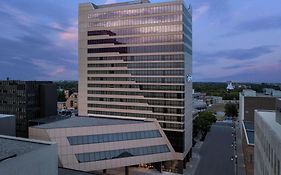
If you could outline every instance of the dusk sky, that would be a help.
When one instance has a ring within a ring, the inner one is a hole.
[[[225,81],[229,80],[241,82],[281,82],[281,0],[276,0],[186,0],[187,4],[191,4],[193,8],[193,81]],[[89,2],[85,0],[1,0],[0,6],[0,80],[10,76],[10,79],[31,80],[78,80],[77,32],[77,26],[78,2]],[[121,0],[95,0],[91,1],[96,4],[100,4],[118,2],[124,2]],[[158,0],[151,0],[151,2],[161,2]]]

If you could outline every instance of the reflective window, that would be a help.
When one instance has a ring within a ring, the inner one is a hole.
[[[125,35],[140,34],[144,34],[155,33],[160,34],[158,33],[175,32],[179,32],[183,31],[183,26],[181,25],[167,25],[155,26],[151,25],[153,26],[139,27],[124,28],[116,29],[104,30],[88,31],[88,36],[103,35],[115,36],[116,35]]]
[[[184,70],[88,70],[88,74],[123,74],[140,75],[152,76],[155,75],[159,76],[170,75],[184,75]]]
[[[129,9],[114,11],[105,12],[93,13],[88,14],[88,18],[91,19],[106,19],[119,18],[126,17],[139,16],[155,14],[162,13],[168,13],[182,11],[182,5],[180,4],[174,4],[176,5],[157,6],[141,8]]]
[[[128,111],[124,112],[116,112],[101,110],[99,110],[95,109],[97,110],[88,110],[88,113],[91,114],[109,115],[118,116],[128,116],[132,117],[149,118],[154,118],[158,120],[159,121],[172,121],[183,122],[183,114],[175,114],[169,115],[161,113],[147,114],[136,113]],[[182,128],[183,128],[183,124],[179,124],[179,127]],[[162,124],[161,122],[160,124]]]
[[[127,56],[103,57],[88,57],[88,61],[97,61],[110,60],[114,60],[131,61],[166,61],[171,60],[169,61],[180,60],[184,60],[183,54],[178,54],[180,55],[155,55],[137,56]]]
[[[178,84],[176,83],[183,84],[184,82],[184,78],[182,77],[169,78],[149,77],[108,77],[102,78],[92,77],[88,77],[88,81],[134,81],[138,83],[173,83]]]
[[[176,61],[172,62],[159,62],[143,63],[145,62],[137,63],[110,63],[112,64],[106,63],[92,64],[88,64],[88,67],[120,67],[137,68],[184,68],[184,66],[183,61]]]
[[[188,51],[188,48],[185,48],[185,46],[183,51],[183,45],[158,45],[156,46],[142,46],[120,47],[116,47],[98,48],[90,48],[88,49],[88,53],[105,53],[110,52],[127,53],[144,53],[163,52],[177,52]],[[190,52],[192,51],[189,48]]]
[[[86,153],[76,154],[76,157],[79,163],[89,162],[105,160],[120,158],[131,157],[136,156],[140,156],[153,154],[157,154],[170,152],[170,151],[167,145],[157,145],[155,146],[141,147],[124,149],[107,151],[97,152]]]
[[[162,35],[158,36],[151,36],[135,37],[117,38],[102,39],[98,39],[88,40],[88,45],[99,44],[107,44],[111,43],[116,45],[129,44],[149,43],[154,43],[173,42],[181,42],[183,41],[182,36],[184,35]],[[185,41],[189,39],[185,37]]]
[[[131,18],[127,19],[119,19],[107,21],[91,22],[89,23],[89,27],[111,27],[128,26],[138,25],[153,24],[165,23],[174,22],[178,22],[182,21],[182,16],[181,14],[177,14],[173,15],[170,14],[166,15],[157,16],[147,17]]]
[[[93,135],[77,136],[73,136],[67,137],[68,141],[69,141],[70,145],[74,145],[91,144],[109,142],[122,141],[127,140],[131,140],[144,139],[151,138],[162,137],[159,131],[157,130],[149,130],[147,131],[141,131],[131,132],[117,133],[105,134]],[[146,137],[141,137],[145,135],[150,135]]]
[[[184,114],[184,110],[183,107],[172,107],[174,108],[168,107],[154,107],[138,106],[134,106],[118,105],[114,105],[98,104],[94,104],[90,103],[89,102],[88,107],[99,108],[107,108],[118,109],[135,110],[142,110],[151,111],[157,113],[174,114]],[[142,136],[138,135],[137,138],[139,138]],[[121,137],[124,135],[118,135]],[[140,134],[142,133],[137,133]],[[105,137],[103,138],[105,139]],[[121,140],[123,140],[122,138]],[[103,141],[105,142],[107,141]]]
[[[121,84],[123,83],[117,84],[101,84],[97,83],[93,84],[94,83],[90,83],[89,82],[88,87],[108,88],[137,88],[143,90],[149,90],[172,91],[184,91],[184,86],[182,85],[167,85],[167,84],[159,86],[157,85],[135,85]]]

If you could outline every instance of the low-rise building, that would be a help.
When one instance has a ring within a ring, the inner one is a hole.
[[[76,92],[72,93],[66,101],[65,103],[66,109],[78,109],[78,94],[79,93]]]
[[[192,105],[193,107],[193,109],[195,109],[201,112],[206,110],[207,109],[207,105],[203,100],[193,99]]]
[[[65,99],[68,99],[71,93],[71,91],[69,90],[64,90]]]
[[[64,168],[69,168],[82,171],[101,171],[103,170],[142,164],[153,164],[156,169],[161,170],[166,170],[165,167],[170,167],[170,160],[181,160],[181,154],[175,152],[172,146],[160,126],[158,122],[154,119],[109,118],[95,117],[72,117],[67,119],[35,126],[29,128],[29,137],[34,139],[49,140],[56,142],[58,145],[59,165]]]
[[[66,102],[57,102],[57,109],[60,110],[66,109]]]
[[[255,175],[262,175],[266,174],[271,175],[280,175],[281,171],[280,169],[281,153],[280,145],[281,145],[281,126],[280,119],[281,115],[280,111],[281,107],[281,99],[279,99],[278,105],[275,111],[271,111],[259,110],[255,111],[255,118],[256,116],[255,125],[255,152],[254,150],[255,156]]]
[[[276,99],[276,98],[270,95],[259,94],[252,90],[242,90],[244,91],[240,93],[239,98],[239,116],[242,121],[249,121],[254,122],[254,110],[258,109],[273,110],[275,109]]]
[[[281,97],[281,91],[279,90],[275,90],[273,91],[272,92],[272,96],[277,97]]]
[[[274,89],[270,88],[264,88],[263,90],[265,95],[269,95],[275,97],[281,97],[281,91],[279,90]]]
[[[0,174],[3,175],[58,175],[58,168],[57,149],[57,145],[52,142],[41,141],[15,137],[0,135]]]
[[[15,115],[12,115],[0,114],[0,135],[16,136],[16,119]]]
[[[241,128],[240,132],[242,139],[242,147],[244,156],[244,160],[246,172],[247,175],[253,175],[254,173],[254,151],[255,145],[254,134],[255,130],[254,126],[255,118],[255,110],[275,110],[276,98],[271,96],[271,95],[260,94],[253,90],[249,89],[247,89],[240,93],[239,104],[239,119],[241,126],[238,128]]]
[[[16,116],[16,135],[19,137],[28,137],[28,121],[34,119],[41,118],[57,114],[57,93],[56,86],[54,83],[47,81],[31,81],[9,80],[0,80],[0,113],[5,114],[10,114]]]

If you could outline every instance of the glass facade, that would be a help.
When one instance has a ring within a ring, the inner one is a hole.
[[[56,106],[56,86],[50,87],[50,89],[54,88],[54,91],[50,90],[48,95],[49,95],[51,100],[48,103],[48,109],[42,104],[46,103],[43,92],[43,91],[39,89],[44,89],[43,85],[47,84],[52,86],[52,82],[44,81],[31,81],[7,80],[2,80],[0,83],[0,114],[10,114],[16,116],[16,137],[23,137],[28,138],[28,134],[29,120],[37,119],[48,116],[45,111],[49,111],[50,115],[56,115],[57,111]],[[55,99],[51,99],[52,95],[54,95]]]
[[[115,111],[110,111],[108,110],[112,110],[108,108],[106,112],[104,109],[100,110],[98,109],[94,109],[96,110],[88,110],[88,113],[91,114],[100,114],[105,115],[122,116],[138,117],[143,118],[154,118],[160,121],[161,123],[162,121],[169,122],[169,121],[176,122],[181,122],[185,121],[183,119],[184,115],[180,114],[170,114],[157,113],[149,114],[144,112],[142,113],[134,113],[134,111],[129,111],[129,110],[125,112],[117,112],[113,109]],[[173,129],[183,129],[183,123],[179,124],[176,124],[172,123],[171,126],[173,126]],[[165,128],[163,124],[163,128]]]
[[[88,53],[102,53],[113,52],[117,52],[121,54],[128,53],[151,53],[158,52],[156,53],[167,52],[183,52],[183,48],[184,49],[189,52],[191,52],[191,51],[187,46],[181,45],[160,45],[154,46],[154,45],[152,46],[141,46],[123,47],[114,47],[100,48],[96,48],[88,49]]]
[[[114,10],[106,12],[103,12],[89,13],[88,16],[89,19],[110,19],[128,17],[137,16],[141,16],[139,17],[146,15],[171,13],[174,12],[181,12],[182,10],[182,5],[176,4],[178,5],[165,5],[148,7],[136,8],[120,10]]]
[[[119,61],[132,61],[136,62],[147,61],[170,61],[179,60],[183,60],[184,58],[182,54],[178,55],[180,54],[170,55],[166,54],[164,55],[155,55],[137,56],[123,56],[105,57],[88,57],[88,61],[102,61],[109,60],[114,61],[112,60]]]
[[[111,27],[130,26],[138,25],[151,24],[165,23],[174,22],[181,22],[182,20],[182,15],[180,14],[165,14],[161,16],[154,16],[138,18],[120,19],[112,20],[108,21],[90,22],[89,25],[91,27]]]
[[[141,6],[132,6],[132,8],[120,9],[109,8],[106,10],[94,10],[88,14],[88,20],[85,26],[87,30],[86,34],[88,38],[83,44],[87,45],[86,51],[87,53],[86,64],[87,100],[87,114],[114,116],[122,116],[152,118],[159,120],[162,128],[175,131],[180,138],[171,142],[176,151],[183,152],[184,148],[184,130],[185,100],[186,84],[185,79],[189,65],[185,62],[191,62],[192,50],[192,32],[191,17],[190,13],[181,2],[174,2],[172,3],[152,4],[145,7]]]
[[[68,141],[69,141],[70,145],[77,145],[92,144],[110,142],[115,142],[120,141],[131,140],[146,139],[151,138],[162,137],[159,131],[157,130],[151,130],[147,131],[143,131],[131,132],[115,133],[103,134],[95,135],[75,136],[67,137]]]
[[[87,40],[89,45],[100,44],[113,44],[117,45],[128,44],[132,44],[151,43],[155,43],[174,42],[182,42],[182,35],[150,35],[152,36],[142,37],[136,37],[118,38],[100,39]]]
[[[98,152],[92,152],[88,153],[76,154],[76,157],[79,163],[81,163],[97,161],[105,160],[123,158],[127,157],[140,156],[153,154],[157,154],[170,152],[170,151],[167,145],[155,145],[157,146],[141,147],[125,149],[114,150]]]
[[[172,25],[158,25],[141,27],[123,28],[119,28],[108,30],[100,30],[90,31],[88,32],[88,36],[105,35],[114,36],[123,35],[127,35],[146,34],[155,34],[173,32],[182,32],[183,30],[183,26],[180,24],[174,24]]]

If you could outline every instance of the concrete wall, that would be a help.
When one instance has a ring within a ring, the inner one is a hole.
[[[246,139],[245,132],[241,133],[243,134],[242,141],[242,145],[244,157],[244,160],[246,172],[247,175],[254,175],[254,145],[248,145]]]
[[[0,115],[0,135],[16,136],[16,117],[13,115],[8,115],[4,117],[1,117]]]
[[[276,121],[281,124],[281,98],[279,99],[277,99],[276,104]]]
[[[149,163],[173,160],[182,160],[182,154],[176,153],[171,145],[168,140],[160,126],[157,122],[145,122],[138,124],[112,125],[108,126],[82,127],[64,128],[44,129],[33,127],[29,127],[29,137],[33,139],[39,139],[56,142],[58,145],[59,162],[60,160],[62,167],[67,168],[84,171],[93,171],[98,170],[115,168],[127,166],[136,165],[144,163]],[[165,144],[170,148],[170,152],[155,154],[139,156],[105,160],[89,162],[79,163],[75,155],[79,153],[96,152],[112,150],[132,148],[159,145],[163,145]],[[116,133],[125,132],[144,131],[147,130],[157,130],[161,133],[162,137],[154,138],[121,141],[111,142],[107,142],[94,144],[76,145],[70,145],[70,144],[67,138],[69,136],[90,135],[99,134]]]
[[[250,121],[254,122],[254,110],[261,110],[259,109],[266,110],[275,110],[276,99],[273,97],[244,97],[244,120],[246,121]]]
[[[14,158],[8,159],[4,161],[0,162],[0,174],[3,175],[58,175],[58,165],[57,150],[57,146],[58,145],[54,144],[53,145],[49,145],[43,146],[39,149],[33,151],[19,156]]]
[[[280,165],[281,157],[281,139],[280,134],[281,130],[281,126],[279,123],[275,122],[276,113],[272,111],[268,111],[264,112],[256,111],[255,116],[255,148],[254,152],[255,158],[254,171],[255,175],[262,175],[266,174],[270,175],[281,174],[281,163]]]
[[[57,114],[57,88],[55,84],[41,84],[40,87],[40,115],[41,117],[45,117],[55,115]]]

